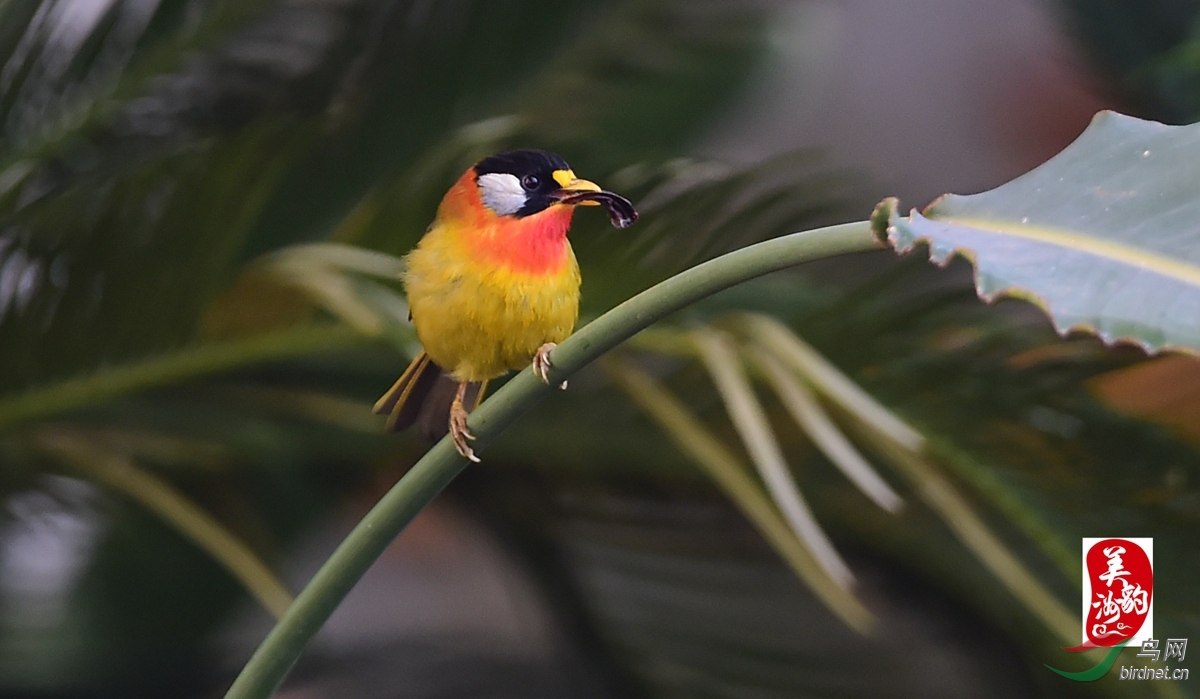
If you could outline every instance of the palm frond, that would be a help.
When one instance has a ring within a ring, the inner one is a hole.
[[[788,523],[761,488],[747,473],[747,469],[735,455],[709,433],[701,421],[652,377],[631,363],[617,359],[608,359],[603,366],[628,396],[668,434],[677,447],[691,458],[727,495],[799,577],[849,626],[862,633],[868,633],[876,623],[873,616],[842,583],[832,578],[810,546]]]
[[[742,369],[742,363],[731,341],[712,330],[696,330],[693,335],[700,355],[726,405],[726,409],[772,498],[798,537],[812,553],[826,575],[843,587],[850,588],[854,582],[853,574],[816,520],[796,485],[780,448],[769,426],[767,417]]]
[[[137,467],[131,457],[106,449],[84,435],[61,429],[42,428],[36,439],[38,447],[60,459],[70,468],[133,499],[172,526],[221,564],[274,616],[281,617],[292,601],[292,596],[264,562],[245,544],[196,504],[163,480]]]
[[[825,456],[865,495],[881,508],[894,514],[902,507],[903,501],[842,433],[825,413],[813,394],[774,357],[761,349],[751,347],[749,356],[768,380],[783,404],[804,432],[810,437]]]

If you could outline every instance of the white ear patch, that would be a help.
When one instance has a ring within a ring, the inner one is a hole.
[[[503,173],[488,173],[478,177],[477,181],[483,203],[496,214],[501,216],[514,214],[526,204],[526,193],[517,177],[511,174]]]

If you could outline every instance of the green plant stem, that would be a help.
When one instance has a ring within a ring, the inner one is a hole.
[[[528,368],[483,403],[472,415],[468,427],[476,435],[475,450],[479,454],[505,429],[566,378],[639,331],[694,302],[739,283],[810,260],[880,247],[866,221],[792,234],[735,251],[687,270],[624,302],[575,333],[552,353],[549,386],[540,382]],[[320,569],[250,659],[226,695],[226,699],[266,699],[281,682],[306,645],[354,585],[408,523],[468,464],[454,449],[449,439],[443,439],[415,464],[351,532]]]
[[[301,326],[242,340],[206,344],[155,357],[142,362],[98,370],[94,373],[65,381],[26,393],[0,399],[0,431],[25,422],[44,418],[97,403],[140,390],[159,387],[203,374],[227,370],[261,362],[336,350],[368,341],[362,335],[343,325],[314,325]]]

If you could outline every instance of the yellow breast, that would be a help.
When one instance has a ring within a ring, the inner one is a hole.
[[[571,334],[578,317],[580,275],[576,259],[564,237],[562,263],[544,271],[520,271],[500,260],[481,255],[471,236],[436,223],[408,256],[404,281],[417,334],[430,358],[459,380],[482,381],[528,365],[538,348],[548,342],[561,342]]]

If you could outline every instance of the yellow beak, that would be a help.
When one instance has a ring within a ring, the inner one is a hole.
[[[590,181],[577,178],[572,170],[558,170],[553,173],[554,180],[562,187],[560,191],[563,196],[581,192],[597,192],[602,191],[598,185]],[[598,206],[601,202],[593,201],[582,201],[577,204],[579,205]]]

